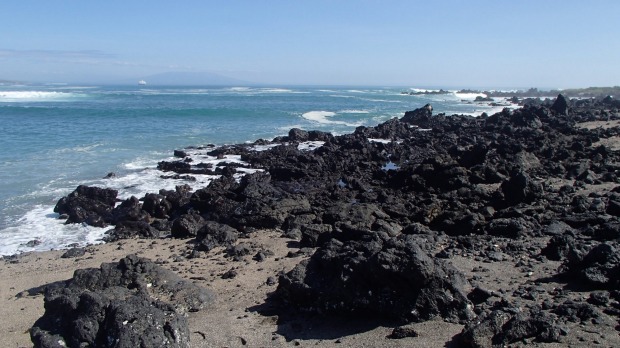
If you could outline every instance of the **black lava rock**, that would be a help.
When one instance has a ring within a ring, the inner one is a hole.
[[[213,295],[208,291],[180,278],[173,273],[158,266],[149,260],[130,255],[116,263],[102,264],[99,269],[83,269],[75,271],[73,279],[48,285],[45,291],[45,313],[34,325],[30,332],[35,347],[132,347],[189,347],[189,329],[184,312],[201,310],[213,300]]]

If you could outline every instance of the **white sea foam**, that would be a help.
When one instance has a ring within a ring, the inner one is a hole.
[[[248,174],[264,171],[263,169],[249,168],[240,167],[236,168],[236,170],[238,173],[234,176],[238,179],[240,179],[243,175]]]
[[[65,92],[45,91],[0,91],[0,102],[22,102],[29,101],[27,102],[38,101],[60,101],[70,99],[81,95],[78,94]]]
[[[321,141],[306,141],[308,142],[303,142],[297,145],[298,150],[303,151],[309,151],[314,150],[323,146],[325,142]]]
[[[10,227],[0,231],[2,238],[2,242],[0,245],[0,255],[9,255],[32,251],[41,251],[66,248],[75,244],[81,246],[102,243],[102,239],[107,228],[100,228],[78,224],[64,224],[64,220],[57,219],[58,215],[53,212],[53,206],[43,205],[37,205],[20,219],[16,227]]]
[[[332,117],[336,115],[336,113],[335,112],[325,111],[311,111],[303,114],[302,113],[302,117],[311,121],[312,121],[324,124],[337,123],[339,123],[337,121],[333,121],[328,119],[328,117]]]
[[[293,92],[293,91],[289,89],[279,88],[263,88],[259,90],[263,91],[261,92],[272,93],[289,93]]]
[[[390,143],[391,141],[390,139],[386,139],[372,138],[368,138],[368,141],[372,142],[383,143]]]
[[[143,169],[151,167],[151,168],[155,168],[157,164],[156,160],[155,160],[151,158],[138,158],[130,162],[126,163],[122,166],[128,170],[136,170]]]
[[[425,93],[438,92],[441,90],[433,89],[426,89],[414,88],[410,88],[411,91],[418,93]]]
[[[57,219],[58,214],[53,213],[53,205],[38,205],[27,212],[10,226],[0,231],[2,242],[0,246],[0,255],[8,255],[31,251],[38,251],[69,248],[73,244],[82,246],[90,244],[101,243],[105,231],[111,228],[97,228],[80,224],[64,224],[64,220]],[[118,191],[118,198],[123,200],[134,196],[140,198],[147,193],[157,193],[160,189],[174,190],[176,186],[188,184],[194,191],[208,186],[210,182],[219,177],[219,175],[189,174],[195,181],[180,179],[162,178],[162,176],[174,175],[174,173],[163,172],[157,169],[157,160],[153,159],[139,158],[124,165],[126,172],[110,178],[103,178],[81,183],[87,185],[114,189]],[[223,163],[232,163],[250,166],[242,160],[240,155],[225,155],[223,159],[205,154],[211,149],[187,149],[186,153],[195,161],[191,163],[202,163],[211,164],[214,170]],[[239,181],[244,175],[264,170],[259,168],[251,168],[237,167],[235,177]],[[51,193],[60,196],[66,195],[74,183],[66,183],[65,188],[55,190]],[[162,158],[167,161],[180,160],[174,157]]]
[[[248,95],[267,94],[306,94],[312,92],[304,91],[300,91],[284,88],[265,87],[261,88],[239,87],[233,87],[228,90],[231,91],[236,92]]]
[[[206,94],[210,94],[214,91],[210,89],[198,88],[200,89],[188,89],[180,91],[183,92],[180,94],[192,94],[199,95]]]
[[[135,95],[133,94],[142,95],[201,95],[212,94],[214,91],[211,89],[198,88],[188,89],[156,89],[143,88],[133,91],[120,91],[114,94],[124,94]]]
[[[382,143],[386,144],[389,143],[394,142],[398,144],[402,143],[402,140],[396,140],[396,141],[389,139],[372,138],[368,138],[368,141],[373,142]]]
[[[354,114],[367,114],[371,112],[367,110],[356,110],[353,109],[349,110],[342,110],[337,113]]]
[[[478,117],[483,113],[487,113],[488,115],[492,115],[496,113],[500,112],[505,108],[512,109],[516,109],[520,107],[518,104],[513,103],[509,101],[509,98],[506,97],[502,98],[494,98],[499,106],[493,106],[486,104],[475,104],[476,109],[471,112],[465,112],[460,114],[473,116]]]
[[[269,144],[267,145],[256,145],[251,148],[254,151],[260,152],[268,150],[272,148],[281,145],[279,144]]]
[[[459,93],[455,91],[452,93],[458,98],[462,100],[473,100],[477,97],[481,97],[486,98],[487,96],[486,94],[482,93]]]
[[[349,123],[344,121],[332,120],[328,118],[338,115],[334,112],[326,111],[311,111],[306,113],[302,114],[302,117],[308,120],[321,124],[344,125],[350,127],[356,127],[362,125],[362,122],[353,123]]]
[[[139,160],[125,166],[139,169],[122,176],[109,179],[102,180],[101,184],[119,191],[119,198],[125,199],[131,196],[141,197],[150,192],[157,192],[161,189],[170,190],[174,190],[176,186],[186,184],[196,190],[206,187],[215,179],[220,175],[196,174],[187,174],[197,180],[193,181],[182,179],[161,178],[163,176],[170,176],[175,174],[173,173],[162,172],[155,168],[157,164],[142,160]],[[226,155],[221,159],[205,154],[210,150],[198,149],[187,149],[186,153],[193,159],[193,163],[197,163],[210,164],[214,170],[215,168],[222,167],[221,163],[234,163],[249,166],[249,164],[241,160],[241,155]],[[250,173],[262,170],[261,169],[237,167],[236,170],[243,173]],[[179,160],[178,158],[170,157],[162,160],[169,161]],[[257,150],[262,149],[257,146]]]

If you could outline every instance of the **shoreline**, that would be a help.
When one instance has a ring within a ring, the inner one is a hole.
[[[185,312],[175,298],[166,300],[187,323],[187,337],[192,347],[229,346],[404,346],[489,347],[494,343],[548,347],[589,344],[620,345],[617,329],[620,304],[618,292],[620,259],[613,255],[620,244],[620,199],[615,161],[620,161],[619,105],[595,101],[579,101],[572,105],[561,95],[552,105],[532,106],[481,118],[433,116],[430,104],[374,127],[360,127],[352,134],[335,137],[327,133],[292,129],[288,136],[274,139],[275,143],[325,142],[318,150],[303,152],[295,145],[280,145],[258,153],[237,145],[213,150],[210,156],[236,155],[254,167],[261,166],[267,170],[234,180],[235,167],[228,165],[209,187],[193,192],[185,187],[115,204],[115,191],[81,187],[58,203],[59,213],[71,222],[114,225],[110,243],[85,248],[86,254],[73,259],[60,259],[61,251],[26,254],[1,258],[0,275],[14,281],[0,288],[5,303],[2,319],[20,313],[20,321],[5,324],[15,345],[26,345],[25,324],[43,313],[41,285],[71,277],[71,270],[120,259],[111,269],[127,268],[126,254],[136,253],[153,261],[142,267],[147,270],[168,269],[193,287],[209,289],[215,296],[204,308]],[[64,291],[72,297],[92,290],[104,297],[115,295],[104,288],[75,288],[80,276],[96,277],[97,269],[77,273],[71,281],[45,287],[48,304]],[[159,305],[157,277],[148,283],[138,283],[124,291]],[[200,165],[184,166],[182,160],[161,164],[186,172]],[[54,335],[54,327],[37,320],[36,328]],[[49,306],[43,318],[56,310]]]
[[[18,175],[1,189],[8,201],[2,212],[1,231],[8,245],[2,247],[2,254],[13,254],[17,252],[56,248],[55,241],[66,240],[65,245],[89,240],[70,237],[89,233],[76,230],[67,231],[64,226],[46,222],[43,216],[52,212],[53,205],[61,196],[70,193],[79,182],[94,186],[107,186],[124,191],[123,199],[133,194],[140,197],[147,192],[156,192],[161,188],[174,189],[174,185],[158,184],[157,177],[162,174],[155,170],[143,172],[146,167],[153,168],[175,149],[190,145],[201,144],[201,138],[217,144],[230,144],[259,138],[270,139],[277,135],[286,135],[289,129],[295,127],[333,131],[337,129],[334,134],[347,134],[353,132],[353,127],[344,131],[332,123],[318,124],[302,117],[303,113],[324,109],[323,104],[335,105],[328,110],[337,114],[326,120],[354,124],[360,120],[367,125],[374,126],[390,117],[401,116],[403,110],[408,108],[409,101],[399,97],[394,89],[374,87],[354,92],[350,88],[321,91],[315,87],[302,87],[308,90],[291,88],[287,91],[275,94],[285,102],[284,108],[274,109],[275,119],[266,118],[268,124],[273,121],[276,128],[266,134],[265,127],[259,127],[261,132],[255,135],[238,137],[222,136],[207,131],[175,143],[169,142],[163,147],[150,146],[157,154],[151,156],[148,151],[142,152],[136,148],[134,143],[123,139],[98,141],[91,143],[71,140],[69,145],[56,148],[48,146],[38,150],[48,153],[43,161],[33,162],[50,170],[44,172],[22,165],[6,167],[6,173],[23,172],[34,177],[22,185]],[[51,98],[39,101],[35,98],[26,97],[10,105],[9,112],[18,116],[23,111],[28,118],[41,113],[42,118],[48,119],[46,111],[32,113],[36,106],[48,106],[65,110],[70,122],[80,122],[81,112],[72,113],[76,101],[83,104],[86,109],[96,112],[100,106],[99,99],[104,96],[115,96],[110,101],[111,105],[128,102],[132,109],[137,108],[137,117],[146,119],[138,125],[148,124],[149,110],[159,103],[158,99],[182,100],[191,108],[206,109],[210,115],[217,113],[209,105],[209,96],[191,94],[193,90],[180,88],[172,92],[180,94],[172,98],[166,97],[166,91],[157,88],[145,94],[136,92],[141,98],[131,98],[130,88],[114,88],[106,86],[81,90],[80,85],[70,89],[59,89],[49,86],[49,91],[63,92],[72,97],[66,102]],[[233,91],[217,92],[226,101],[241,98],[251,104],[261,106],[259,98],[252,95],[257,92],[267,92],[263,89],[251,88],[245,91]],[[449,114],[465,112],[480,108],[451,101],[445,103]],[[310,92],[311,102],[307,107],[296,105],[295,101],[300,92]],[[34,241],[41,236],[43,244],[33,248],[20,246]],[[161,122],[172,122],[169,128],[188,127],[187,122],[176,123],[162,118]],[[178,135],[179,132],[156,130],[154,136]],[[42,124],[44,128],[50,127],[50,137],[60,131],[52,124]],[[102,179],[108,172],[115,172],[117,177],[105,183]],[[127,144],[128,151],[118,152],[115,145],[110,146],[106,144]],[[120,117],[123,111],[112,108],[109,112],[110,117]],[[106,132],[106,120],[91,125]],[[32,152],[27,148],[6,152],[27,154]],[[4,163],[31,163],[23,158],[10,161]],[[288,110],[293,111],[291,119],[281,113]],[[166,106],[174,109],[178,104],[163,102]],[[67,175],[62,174],[65,164],[70,168]],[[43,239],[54,232],[58,237]],[[269,111],[255,116],[263,119]],[[362,111],[368,114],[352,114],[351,111]],[[222,118],[212,122],[220,123],[226,119]],[[186,113],[181,106],[178,113]],[[196,122],[202,122],[198,117],[193,117]],[[125,129],[121,127],[118,132],[122,134]],[[138,188],[128,188],[137,183]],[[84,175],[72,175],[83,171]],[[14,124],[9,127],[19,130]],[[391,103],[379,101],[386,99]],[[82,134],[78,128],[76,134]]]

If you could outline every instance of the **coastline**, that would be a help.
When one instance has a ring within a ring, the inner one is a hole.
[[[8,175],[0,186],[0,195],[6,203],[0,210],[0,233],[5,241],[0,248],[0,254],[56,249],[76,243],[83,245],[100,237],[102,231],[76,228],[54,223],[52,209],[59,198],[71,192],[79,184],[118,189],[120,197],[141,196],[148,192],[156,192],[161,188],[171,189],[184,183],[197,184],[178,179],[161,179],[162,173],[156,169],[158,162],[172,157],[172,150],[192,146],[235,144],[286,135],[291,128],[314,129],[339,134],[351,133],[357,125],[374,126],[391,118],[402,116],[403,111],[431,102],[438,112],[453,114],[469,113],[476,109],[492,114],[492,107],[464,104],[455,97],[432,99],[422,97],[400,97],[397,89],[389,87],[348,88],[294,87],[283,88],[255,87],[236,88],[150,87],[147,91],[133,86],[30,86],[7,88],[21,97],[8,100],[1,98],[7,128],[12,130],[5,139],[7,147],[2,157],[0,170]],[[26,140],[31,136],[22,132],[24,124],[33,124],[46,130],[45,137],[35,142]],[[314,115],[318,110],[336,114],[316,120],[305,118],[303,114]],[[111,119],[124,120],[112,127]],[[144,124],[154,125],[144,133]],[[96,135],[83,130],[97,129]],[[106,178],[108,173],[116,173],[114,178]],[[106,117],[89,117],[101,113]],[[183,117],[169,117],[177,114]]]
[[[251,163],[269,163],[269,175],[258,173],[235,183],[230,166],[214,184],[193,194],[182,190],[161,193],[159,199],[173,202],[169,206],[146,196],[142,204],[135,199],[93,216],[65,215],[74,222],[116,223],[113,242],[86,248],[87,254],[74,259],[61,259],[61,251],[26,254],[3,258],[0,275],[14,281],[0,288],[4,300],[3,319],[20,313],[20,321],[3,323],[16,346],[27,345],[23,326],[42,315],[42,295],[33,289],[71,276],[71,270],[92,267],[135,253],[197,285],[212,290],[216,299],[205,309],[186,313],[192,346],[401,346],[489,347],[491,342],[548,347],[588,344],[619,346],[617,276],[618,260],[614,255],[620,237],[615,150],[619,147],[618,108],[585,101],[571,110],[561,95],[552,106],[530,107],[482,118],[431,116],[431,105],[406,113],[403,118],[337,138],[321,132],[292,131],[278,142],[325,141],[325,145],[312,154],[284,144],[258,154],[236,147],[217,149],[215,154],[235,153]],[[507,142],[496,150],[519,147],[519,151],[499,153],[477,148],[467,136],[452,141],[441,134],[458,134],[464,129],[478,136]],[[338,168],[335,173],[306,170],[308,166],[338,166],[340,155],[357,164],[353,174]],[[175,239],[132,239],[137,235],[153,237],[154,230],[142,224],[142,220],[170,230]],[[532,146],[535,137],[545,137],[545,145],[569,152],[563,168],[553,163],[567,154]],[[479,167],[480,158],[495,160],[496,171]],[[96,200],[108,193],[80,191],[78,196]],[[334,164],[312,162],[327,152]],[[400,282],[413,272],[419,279],[416,283]],[[503,131],[513,137],[498,138],[490,129]],[[425,145],[430,141],[446,142],[432,149]],[[334,185],[314,186],[320,181],[334,180]],[[405,209],[406,200],[417,200],[417,204]],[[411,153],[405,141],[418,143]],[[416,294],[411,303],[403,289]],[[369,151],[380,158],[367,161]],[[173,215],[172,226],[162,224]],[[459,141],[471,144],[459,147],[453,145]],[[377,169],[364,171],[372,163]],[[385,285],[389,291],[377,294]],[[400,193],[401,188],[414,195]]]

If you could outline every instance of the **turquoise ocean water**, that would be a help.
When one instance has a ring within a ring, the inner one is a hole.
[[[411,88],[354,87],[204,87],[98,86],[0,86],[0,225],[0,256],[28,251],[64,248],[76,243],[81,245],[98,242],[105,230],[81,225],[64,225],[52,211],[59,198],[69,193],[80,184],[117,188],[122,199],[134,195],[141,198],[146,192],[156,192],[161,188],[173,189],[175,185],[185,183],[158,178],[162,173],[155,169],[158,161],[170,158],[174,149],[211,144],[219,145],[250,142],[260,138],[267,139],[287,134],[290,128],[314,129],[339,134],[351,132],[359,125],[372,126],[429,103],[433,105],[435,113],[461,113],[478,115],[483,112],[491,113],[502,109],[472,102],[476,95],[470,94],[420,95],[402,95]],[[102,179],[109,171],[117,175],[112,179]],[[206,181],[200,181],[194,185],[206,185]]]

